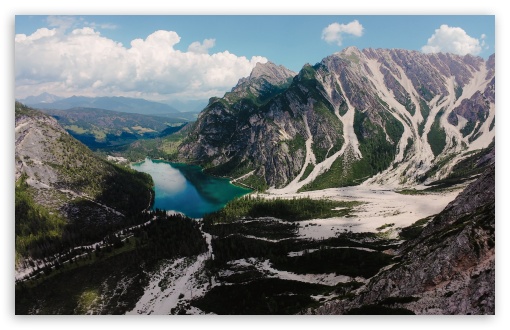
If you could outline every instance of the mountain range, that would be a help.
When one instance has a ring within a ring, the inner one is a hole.
[[[241,79],[236,87],[222,98],[212,98],[194,125],[189,136],[180,147],[181,160],[199,162],[211,173],[237,178],[242,176],[245,183],[282,192],[294,192],[360,184],[364,182],[382,184],[389,186],[411,186],[435,181],[447,177],[454,166],[473,151],[488,147],[495,135],[495,55],[486,60],[469,55],[433,54],[394,49],[365,49],[361,51],[353,46],[323,59],[315,65],[307,65],[297,74],[271,63],[259,64],[248,78]]]
[[[60,109],[64,110],[69,108],[78,107],[98,107],[98,105],[104,109],[132,113],[130,112],[139,113],[156,114],[168,116],[179,113],[186,116],[200,112],[207,103],[207,100],[171,100],[156,102],[138,98],[118,97],[93,97],[75,96],[67,98],[45,92],[38,95],[26,97],[17,101],[29,106],[40,109]],[[152,112],[154,108],[160,111],[156,113]],[[148,110],[148,112],[143,111]]]
[[[158,114],[167,114],[177,115],[181,112],[170,105],[143,99],[124,97],[98,97],[72,96],[67,98],[63,98],[47,93],[40,94],[42,95],[28,97],[19,101],[28,106],[38,109],[45,109],[64,110],[78,107],[87,108],[95,108],[123,112],[153,115]]]

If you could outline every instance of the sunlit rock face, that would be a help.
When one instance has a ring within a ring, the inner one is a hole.
[[[313,66],[307,64],[296,74],[272,63],[258,64],[249,77],[241,79],[238,84],[222,98],[212,98],[200,116],[178,152],[182,160],[196,160],[214,174],[237,177],[253,171],[253,178],[275,189],[289,187],[294,191],[359,184],[363,182],[396,186],[410,186],[447,177],[453,166],[469,151],[488,147],[495,137],[495,85],[494,54],[486,61],[479,57],[444,54],[426,54],[416,51],[381,49],[365,49],[361,51],[353,46],[323,59]]]

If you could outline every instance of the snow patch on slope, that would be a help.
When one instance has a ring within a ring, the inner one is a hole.
[[[158,271],[152,273],[150,282],[146,287],[142,296],[137,303],[134,309],[126,314],[149,314],[166,315],[171,314],[172,309],[177,307],[178,303],[185,300],[190,300],[205,293],[207,285],[199,276],[204,266],[205,261],[211,258],[215,258],[212,254],[211,235],[205,233],[206,242],[208,245],[208,251],[199,255],[195,258],[180,258],[163,264]]]
[[[271,198],[281,198],[288,199],[308,197],[314,199],[328,199],[342,201],[358,201],[364,204],[354,207],[349,217],[336,217],[324,219],[313,219],[299,222],[299,234],[300,238],[319,239],[326,239],[347,231],[356,232],[378,232],[377,228],[387,224],[394,223],[393,228],[406,227],[419,220],[438,213],[457,196],[461,189],[446,192],[421,195],[400,194],[394,191],[375,185],[361,185],[355,186],[329,189],[292,194],[284,193],[276,195],[269,195],[261,194],[260,197]]]
[[[246,259],[242,259],[229,262],[228,265],[246,267],[253,266],[262,273],[268,274],[267,278],[278,278],[284,280],[289,280],[317,284],[321,284],[331,286],[337,285],[339,283],[345,283],[354,280],[361,282],[365,282],[366,280],[360,277],[353,278],[345,275],[336,275],[335,273],[317,274],[300,274],[276,269],[271,265],[270,260],[261,261],[255,258],[250,258]]]

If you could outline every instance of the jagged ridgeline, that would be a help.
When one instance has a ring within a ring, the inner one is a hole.
[[[16,209],[16,248],[17,262],[27,258],[43,258],[64,248],[101,240],[110,231],[128,224],[132,216],[147,208],[151,204],[153,180],[148,175],[114,165],[96,156],[85,146],[68,134],[57,122],[54,118],[15,102],[15,119]]]
[[[389,185],[410,185],[446,178],[454,165],[474,150],[486,148],[495,137],[495,55],[485,61],[480,57],[445,54],[424,54],[418,51],[374,49],[360,50],[350,47],[327,57],[313,66],[306,64],[298,74],[272,63],[258,64],[248,78],[241,79],[236,87],[222,98],[212,98],[194,125],[179,151],[182,161],[199,161],[211,173],[237,178],[245,175],[240,181],[258,189],[285,188],[290,191],[320,189],[358,184],[366,180]]]

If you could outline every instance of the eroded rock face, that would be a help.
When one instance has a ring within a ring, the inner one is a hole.
[[[486,148],[494,138],[494,127],[484,123],[494,118],[494,83],[494,55],[487,62],[478,57],[447,54],[425,54],[415,51],[378,49],[357,50],[354,46],[324,59],[315,65],[307,65],[297,74],[272,63],[258,64],[249,77],[243,79],[223,98],[212,98],[198,119],[179,151],[180,158],[185,161],[197,161],[216,174],[235,177],[251,172],[269,186],[281,188],[293,181],[302,181],[301,172],[307,165],[316,168],[312,178],[294,186],[298,188],[310,183],[317,177],[341,165],[334,160],[344,157],[343,166],[334,173],[345,173],[339,185],[352,184],[373,176],[372,181],[383,184],[414,184],[425,178],[439,179],[447,175],[449,170],[437,171],[437,165],[451,167],[474,142],[478,148]],[[459,155],[442,162],[452,154]]]
[[[343,314],[354,308],[364,305],[382,304],[389,299],[414,297],[413,302],[401,303],[396,302],[386,306],[410,309],[417,314],[495,314],[495,175],[494,158],[492,158],[493,164],[476,181],[471,184],[437,216],[427,225],[419,237],[404,244],[400,249],[401,260],[391,268],[374,276],[352,301],[345,300],[328,304],[309,312],[321,314]]]
[[[469,99],[465,99],[453,110],[448,118],[448,122],[455,126],[459,124],[458,116],[461,116],[468,121],[466,122],[474,127],[479,126],[484,123],[490,114],[491,107],[495,102],[495,78],[492,78],[483,91],[476,91]]]

